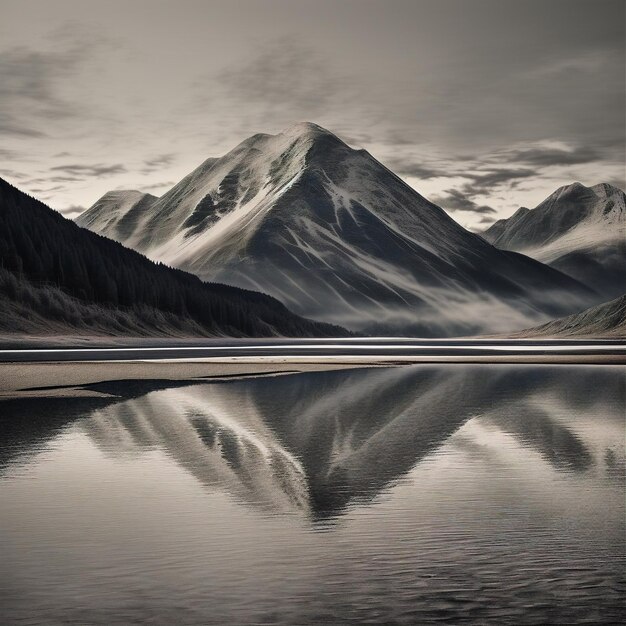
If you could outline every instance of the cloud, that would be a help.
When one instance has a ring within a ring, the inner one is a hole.
[[[101,164],[88,165],[82,164],[66,164],[68,165],[55,166],[50,168],[51,171],[59,171],[71,176],[86,176],[101,177],[110,176],[127,172],[126,167],[122,164],[105,165]]]
[[[429,159],[436,161],[435,165],[428,164],[429,156],[421,157],[427,163],[416,163],[416,157],[409,155],[395,155],[383,159],[384,164],[398,174],[419,179],[423,181],[435,179],[455,179],[459,186],[450,202],[458,205],[463,197],[464,204],[471,200],[474,206],[480,206],[480,203],[474,202],[474,197],[480,195],[493,197],[497,187],[512,189],[522,180],[539,176],[538,171],[527,167],[506,168],[502,167],[493,167],[492,162],[498,157],[488,154],[481,157],[462,155],[451,156],[447,162],[443,162],[441,158],[434,158],[432,154]]]
[[[456,189],[443,190],[445,195],[434,195],[432,200],[450,212],[462,211],[485,215],[498,213],[493,207],[475,200],[475,196],[486,196],[493,197],[494,188],[504,185],[514,187],[519,180],[536,176],[536,171],[528,169],[495,168],[471,173],[460,171],[453,171],[450,175],[470,180]]]
[[[329,70],[330,65],[313,50],[291,39],[281,39],[263,48],[251,59],[240,67],[230,68],[220,73],[219,80],[234,96],[245,99],[246,103],[253,102],[270,104],[281,107],[293,107],[297,110],[310,107],[321,108],[331,99],[342,86],[342,80]]]
[[[41,193],[48,194],[65,188],[62,186],[57,185],[50,188],[35,188],[29,187],[29,190],[34,193]]]
[[[300,121],[310,121],[319,123],[335,131],[357,137],[368,127],[363,114],[365,109],[372,106],[362,84],[359,92],[356,77],[342,73],[323,47],[311,47],[293,38],[285,37],[248,49],[246,57],[196,81],[196,99],[191,105],[191,114],[205,116],[207,109],[218,105],[216,124],[227,135],[278,131]]]
[[[532,177],[537,175],[536,170],[526,169],[507,169],[492,169],[484,173],[468,174],[462,174],[463,176],[471,179],[473,186],[483,189],[488,188],[490,191],[493,186],[511,183],[520,179]]]
[[[22,46],[14,47],[0,51],[0,99],[2,106],[0,113],[0,134],[35,138],[47,135],[44,130],[46,122],[70,117],[76,113],[76,107],[72,102],[58,95],[58,81],[71,76],[85,55],[86,49],[81,45],[73,45],[67,49],[60,51],[38,51]]]
[[[10,169],[4,169],[4,168],[0,170],[0,177],[6,177],[22,181],[28,178],[30,175]]]
[[[162,169],[168,166],[173,163],[176,159],[175,155],[171,153],[162,154],[150,159],[144,160],[144,167],[139,171],[144,174],[148,174]]]
[[[47,177],[34,177],[32,178],[28,178],[28,180],[25,180],[25,184],[30,186],[35,185],[39,185],[48,183],[51,180]]]
[[[18,153],[14,150],[4,148],[0,148],[0,159],[5,160],[11,160],[16,158]]]
[[[466,228],[472,232],[478,234],[482,234],[498,219],[491,216],[485,215],[472,225],[467,225]]]
[[[51,182],[80,182],[84,180],[84,178],[80,176],[53,176],[47,179]]]
[[[161,182],[142,186],[138,188],[141,191],[147,192],[164,188],[169,188],[173,187],[176,183],[176,181],[167,181],[165,182]]]
[[[21,41],[28,41],[27,45],[22,43],[0,48],[0,134],[10,138],[27,139],[58,138],[62,128],[67,131],[69,123],[74,132],[80,122],[97,117],[94,111],[94,103],[85,98],[90,92],[83,80],[92,76],[93,72],[82,76],[81,72],[90,66],[99,50],[105,49],[110,51],[113,41],[102,32],[84,24],[64,21],[45,34],[37,37],[29,35],[29,30],[22,33]],[[62,152],[55,156],[68,156],[67,152]]]
[[[584,146],[579,146],[568,149],[541,147],[536,147],[523,149],[513,150],[506,153],[506,157],[512,161],[542,167],[584,164],[603,160],[604,155],[600,154],[596,149]]]
[[[436,169],[427,165],[423,165],[416,163],[414,159],[398,156],[384,159],[384,165],[390,169],[395,173],[401,175],[426,180],[439,177],[448,177],[452,175],[449,171],[441,170]]]
[[[356,129],[340,133],[343,141],[352,146],[361,146],[375,141],[375,136],[368,132],[364,132]]]
[[[432,197],[433,202],[440,205],[445,209],[451,212],[462,211],[471,212],[480,214],[497,213],[492,207],[485,205],[479,205],[467,197],[457,190],[450,189],[443,192],[447,195],[436,195]]]
[[[476,173],[464,173],[458,174],[462,177],[471,180],[461,186],[460,191],[462,195],[471,199],[478,195],[493,195],[494,191],[496,187],[505,185],[511,188],[515,187],[521,180],[537,176],[537,171],[529,169],[515,169],[500,168]]]
[[[80,214],[85,211],[85,207],[77,205],[72,205],[70,206],[59,210],[59,212],[69,219],[72,219]]]

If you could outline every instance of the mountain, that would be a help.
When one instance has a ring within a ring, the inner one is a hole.
[[[538,327],[528,329],[517,334],[524,337],[545,336],[586,336],[598,338],[626,338],[626,294],[613,300],[590,308],[580,313],[554,320]]]
[[[497,221],[481,235],[500,249],[518,251],[550,265],[592,287],[606,298],[613,298],[623,293],[626,285],[626,196],[622,190],[605,183],[587,187],[578,182],[558,189],[534,209],[520,208],[511,218]]]
[[[559,272],[520,255],[498,250],[451,219],[442,209],[424,198],[364,150],[354,150],[334,135],[313,123],[300,123],[277,135],[258,134],[249,138],[223,157],[206,161],[145,210],[122,213],[105,197],[77,218],[77,223],[108,235],[158,261],[195,273],[199,277],[270,293],[298,313],[365,332],[436,336],[518,328],[588,306],[590,295],[580,284]]]
[[[131,232],[139,221],[158,199],[154,195],[131,190],[115,190],[107,193],[97,202],[91,215],[92,219],[86,224],[81,225],[112,239],[123,239],[126,233]]]
[[[269,296],[224,285],[203,283],[195,276],[157,264],[111,240],[84,229],[0,179],[0,332],[41,334],[45,333],[174,336],[334,336],[347,334],[343,329],[303,319],[293,314],[277,301]],[[142,200],[127,205],[137,207]]]

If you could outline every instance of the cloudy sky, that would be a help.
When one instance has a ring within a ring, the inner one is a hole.
[[[464,225],[477,230],[523,206],[534,206],[561,184],[610,182],[624,188],[626,132],[625,2],[619,0],[105,0],[0,0],[0,175],[71,217],[110,189],[136,188],[160,195],[207,157],[222,155],[253,132],[277,132],[301,120],[313,121],[331,130],[353,146],[365,148]]]

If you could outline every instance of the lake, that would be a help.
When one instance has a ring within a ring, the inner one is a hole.
[[[610,624],[624,621],[626,593],[625,450],[626,369],[622,366],[445,364],[304,373],[229,381],[121,381],[89,385],[94,397],[9,399],[0,402],[0,623],[5,624],[412,624]]]

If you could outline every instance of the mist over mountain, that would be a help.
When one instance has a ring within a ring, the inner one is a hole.
[[[606,298],[613,298],[623,293],[626,288],[626,196],[622,190],[606,183],[587,187],[578,182],[558,189],[534,209],[521,208],[510,218],[497,221],[481,235],[500,249],[518,251],[550,265],[592,287]]]
[[[0,332],[42,334],[46,333],[162,336],[334,336],[347,334],[343,329],[303,319],[291,313],[281,303],[266,295],[219,284],[205,284],[193,275],[157,264],[111,240],[84,229],[0,179]],[[133,198],[122,206],[132,211],[141,205],[142,198]]]
[[[250,137],[220,159],[210,158],[157,200],[131,192],[106,195],[77,219],[77,224],[109,236],[155,260],[189,271],[206,280],[214,280],[271,294],[299,314],[366,332],[434,336],[517,329],[584,308],[593,302],[593,295],[577,281],[528,257],[495,248],[479,236],[465,230],[436,205],[428,201],[364,150],[354,150],[330,132],[312,123],[300,123],[277,135],[258,134]]]

